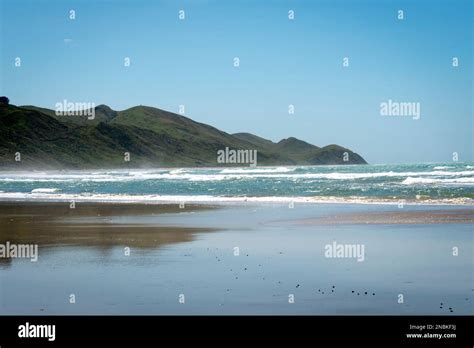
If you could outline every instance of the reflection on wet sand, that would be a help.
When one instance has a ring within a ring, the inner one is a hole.
[[[197,233],[214,232],[216,228],[196,227],[181,227],[160,225],[160,214],[169,214],[188,213],[212,209],[214,208],[194,205],[189,205],[182,209],[175,205],[144,205],[122,204],[118,205],[104,204],[81,204],[72,209],[66,203],[0,203],[0,244],[4,244],[8,241],[12,244],[38,244],[40,249],[62,246],[80,246],[95,247],[104,252],[117,246],[147,249],[156,249],[168,244],[193,241]],[[156,216],[156,219],[147,219],[147,223],[121,223],[115,220],[111,223],[111,218],[119,216]],[[0,258],[0,265],[9,265],[12,260],[8,258]]]
[[[470,207],[427,207],[407,206],[401,210],[396,206],[352,205],[296,205],[292,210],[286,205],[222,205],[214,209],[210,207],[188,206],[183,211],[179,206],[78,204],[72,212],[66,204],[12,205],[0,204],[0,242],[40,243],[38,262],[22,259],[7,260],[9,266],[0,268],[0,312],[10,315],[32,314],[47,315],[63,314],[174,315],[232,314],[289,315],[377,314],[406,315],[432,314],[437,315],[469,315],[472,311],[472,232]],[[364,246],[364,261],[359,262],[352,257],[327,257],[326,246],[334,243]],[[396,301],[399,293],[407,293],[409,301],[402,305]],[[67,301],[70,293],[76,294],[79,301],[73,306]],[[186,294],[186,306],[178,302],[178,294]],[[452,251],[454,245],[462,251],[455,257]],[[290,304],[288,300],[291,293],[297,301]],[[126,246],[130,246],[131,254],[126,256]],[[376,224],[365,223],[374,220]]]
[[[332,214],[310,218],[295,220],[290,220],[271,222],[275,224],[315,225],[334,225],[338,224],[343,225],[403,225],[411,225],[418,224],[422,225],[437,224],[474,224],[474,209],[470,208],[466,208],[443,210],[427,210],[405,211],[400,211],[400,209],[395,208],[391,211],[375,212],[352,213]]]

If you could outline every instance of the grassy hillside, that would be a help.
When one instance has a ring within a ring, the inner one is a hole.
[[[248,133],[240,133],[232,135],[205,124],[199,123],[181,115],[150,107],[138,106],[122,111],[115,111],[104,105],[95,108],[95,117],[92,121],[85,116],[57,116],[53,110],[29,106],[19,107],[11,105],[0,105],[0,167],[11,169],[42,168],[76,168],[133,167],[220,166],[217,162],[217,151],[225,148],[258,150],[258,165],[365,164],[362,157],[345,148],[335,145],[320,148],[295,138],[289,138],[276,143]],[[16,152],[21,153],[21,162],[14,161]],[[125,152],[130,153],[130,162],[123,161]],[[343,152],[348,152],[350,161],[343,161]]]

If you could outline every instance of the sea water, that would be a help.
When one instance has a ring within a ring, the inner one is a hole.
[[[397,204],[411,203],[446,204],[472,204],[474,197],[474,165],[470,163],[454,163],[443,164],[358,165],[336,166],[310,166],[276,167],[150,169],[116,170],[0,172],[0,200],[67,200],[148,202],[177,201],[211,202],[240,201],[285,201],[308,202],[392,203]]]

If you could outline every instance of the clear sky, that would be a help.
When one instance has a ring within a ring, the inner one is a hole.
[[[129,0],[125,1],[1,0],[1,49],[0,93],[9,97],[13,105],[31,104],[51,108],[63,100],[101,104],[120,110],[142,104],[177,112],[180,104],[184,104],[187,116],[231,133],[247,131],[275,141],[294,136],[319,146],[335,143],[356,151],[371,163],[451,162],[453,152],[457,152],[461,161],[473,161],[473,0],[366,1],[230,0],[159,1]],[[402,102],[419,102],[421,107],[421,118],[380,116],[380,103],[390,100]],[[295,10],[295,20],[288,20],[288,10]],[[459,57],[459,67],[452,67],[452,57]],[[295,115],[288,114],[288,104],[295,105]],[[69,10],[76,10],[76,20],[69,19]],[[179,20],[179,10],[185,10],[185,20]],[[404,20],[398,20],[398,10],[404,10]],[[15,57],[21,57],[21,67],[15,67]],[[234,57],[240,57],[240,67],[234,67]],[[343,67],[343,57],[349,57],[349,67]],[[124,67],[124,57],[131,59],[130,67]]]

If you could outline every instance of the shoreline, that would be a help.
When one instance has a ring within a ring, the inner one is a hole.
[[[76,194],[25,193],[10,193],[0,192],[0,203],[30,202],[47,203],[68,203],[72,201],[79,203],[99,203],[122,204],[145,205],[191,204],[208,205],[225,205],[253,203],[258,204],[345,204],[370,205],[386,205],[391,206],[395,205],[418,206],[455,206],[474,207],[474,199],[468,197],[458,198],[432,199],[407,199],[395,198],[391,199],[385,198],[359,197],[355,196],[341,197],[330,196],[322,197],[304,197],[300,196],[296,197],[284,196],[231,196],[185,195],[141,195],[99,194],[90,195]]]
[[[170,227],[179,229],[180,214],[187,213],[204,213],[211,214],[220,210],[227,211],[237,210],[246,208],[252,210],[256,206],[243,204],[202,204],[194,202],[182,206],[178,204],[161,202],[157,204],[120,202],[76,202],[74,209],[70,208],[69,202],[49,202],[32,201],[10,202],[0,201],[0,225],[5,224],[9,225],[26,223],[30,225],[33,219],[35,223],[60,224],[66,225],[75,224],[74,220],[80,219],[80,225],[94,224],[98,227],[128,227],[132,230],[138,226],[159,227]],[[385,206],[381,205],[372,205],[376,210],[360,204],[351,206],[357,209],[337,209],[337,205],[328,204],[329,210],[315,211],[309,210],[306,217],[281,220],[276,219],[267,221],[263,224],[286,226],[323,225],[398,224],[474,224],[474,210],[471,206],[451,205],[444,208],[439,205],[427,206],[413,205],[401,208],[390,205]],[[159,222],[159,216],[165,214],[178,222],[168,226]],[[137,224],[129,225],[115,221],[114,217],[133,218],[137,220]],[[274,209],[291,211],[298,210],[297,205],[292,209],[283,205],[277,205]],[[212,226],[198,226],[207,230],[215,230],[224,229],[218,224]],[[142,223],[144,219],[157,217],[156,221]],[[301,205],[308,208],[312,205]]]

